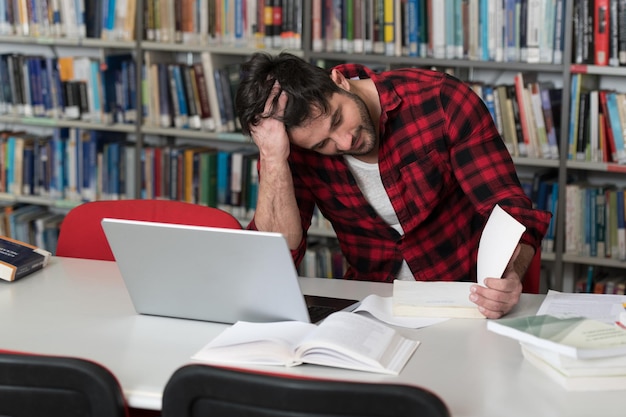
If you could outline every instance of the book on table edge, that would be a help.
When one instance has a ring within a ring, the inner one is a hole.
[[[576,359],[583,359],[602,358],[626,355],[626,330],[615,325],[583,317],[560,318],[549,315],[530,316],[492,320],[487,321],[487,329],[498,334],[515,339],[530,345],[543,348]]]
[[[572,358],[554,351],[529,344],[521,342],[520,344],[523,355],[529,353],[535,356],[567,377],[622,377],[626,378],[626,355],[622,355],[603,358],[581,359]]]
[[[522,353],[526,361],[568,391],[601,391],[622,390],[626,390],[626,374],[612,375],[605,374],[591,375],[580,375],[574,376],[568,375],[558,368],[554,366],[533,351],[522,346]]]
[[[10,282],[21,278],[46,266],[51,256],[50,252],[30,244],[3,236],[0,236],[0,278]]]

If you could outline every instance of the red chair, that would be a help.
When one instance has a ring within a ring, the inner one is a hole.
[[[235,217],[220,209],[178,201],[162,200],[106,200],[86,203],[71,209],[61,224],[56,253],[57,256],[99,260],[115,260],[101,226],[101,219],[106,218],[113,218],[129,220],[151,221],[165,223],[241,229],[241,225]]]
[[[541,248],[538,248],[526,272],[522,283],[523,285],[523,292],[526,293],[539,294],[541,290]]]

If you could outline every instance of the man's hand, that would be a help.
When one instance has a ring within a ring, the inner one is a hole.
[[[486,278],[484,281],[486,287],[477,284],[471,287],[470,300],[478,305],[478,310],[488,318],[493,319],[497,319],[508,313],[519,301],[522,288],[521,278],[514,266],[515,262],[522,248],[518,245],[506,268],[502,278]]]
[[[282,162],[286,161],[289,155],[289,139],[284,125],[277,117],[282,117],[287,101],[287,95],[280,90],[280,86],[276,82],[265,104],[265,109],[261,121],[258,125],[251,128],[251,135],[253,140],[259,149],[261,160],[265,163]],[[280,95],[276,104],[276,117],[268,117],[264,116],[269,114],[276,96],[280,91]]]

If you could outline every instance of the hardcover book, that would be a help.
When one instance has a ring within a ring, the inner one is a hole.
[[[51,256],[50,252],[27,243],[9,238],[5,236],[0,236],[0,279],[11,282],[23,277],[46,266]]]

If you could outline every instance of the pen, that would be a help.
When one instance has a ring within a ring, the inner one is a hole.
[[[624,311],[620,312],[619,317],[617,322],[616,320],[616,324],[620,327],[626,330],[626,303],[625,301],[622,305],[624,309]]]

